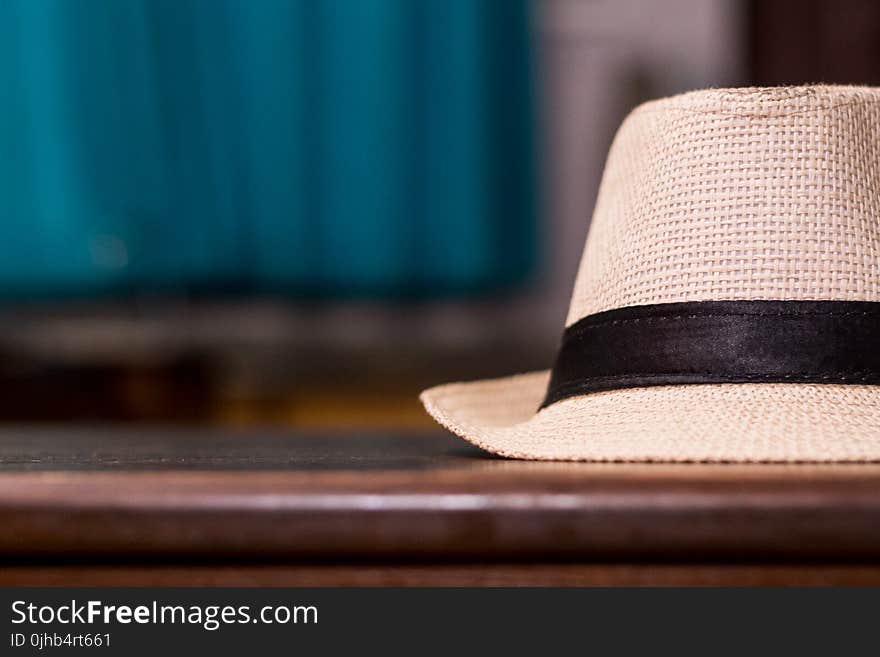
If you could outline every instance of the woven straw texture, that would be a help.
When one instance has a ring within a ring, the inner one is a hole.
[[[694,92],[641,105],[624,121],[611,147],[566,324],[603,310],[644,304],[713,300],[880,300],[880,88],[812,86],[808,87],[725,89]],[[613,391],[568,399],[536,412],[546,388],[547,372],[496,380],[443,386],[424,392],[422,398],[429,412],[452,431],[497,454],[537,459],[661,461],[880,461],[880,386],[773,384],[686,385]]]

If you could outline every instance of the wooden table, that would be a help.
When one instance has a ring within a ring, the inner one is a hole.
[[[252,430],[245,432],[168,429],[6,428],[0,433],[0,584],[142,585],[275,585],[764,584],[880,584],[880,465],[663,465],[528,463],[494,458],[445,433],[397,434],[316,434]]]

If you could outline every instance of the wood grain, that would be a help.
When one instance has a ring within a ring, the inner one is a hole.
[[[256,559],[362,561],[408,560],[462,562],[512,560],[584,562],[595,560],[767,560],[880,561],[880,465],[606,465],[515,462],[492,458],[444,433],[392,434],[303,434],[287,432],[240,432],[5,429],[0,435],[0,556],[10,559],[100,558],[109,560],[223,558],[244,562]]]

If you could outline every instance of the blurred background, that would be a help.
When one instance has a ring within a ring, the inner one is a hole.
[[[177,422],[204,424],[345,427],[430,427],[415,397],[422,387],[449,380],[501,375],[550,366],[561,329],[608,145],[625,113],[643,100],[703,87],[821,82],[880,84],[880,4],[869,0],[219,0],[0,0],[0,421]]]

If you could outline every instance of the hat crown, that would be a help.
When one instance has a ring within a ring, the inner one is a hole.
[[[853,300],[880,301],[880,88],[827,86],[726,89],[693,92],[643,104],[626,117],[610,149],[566,324],[600,311],[634,305],[713,300]]]

